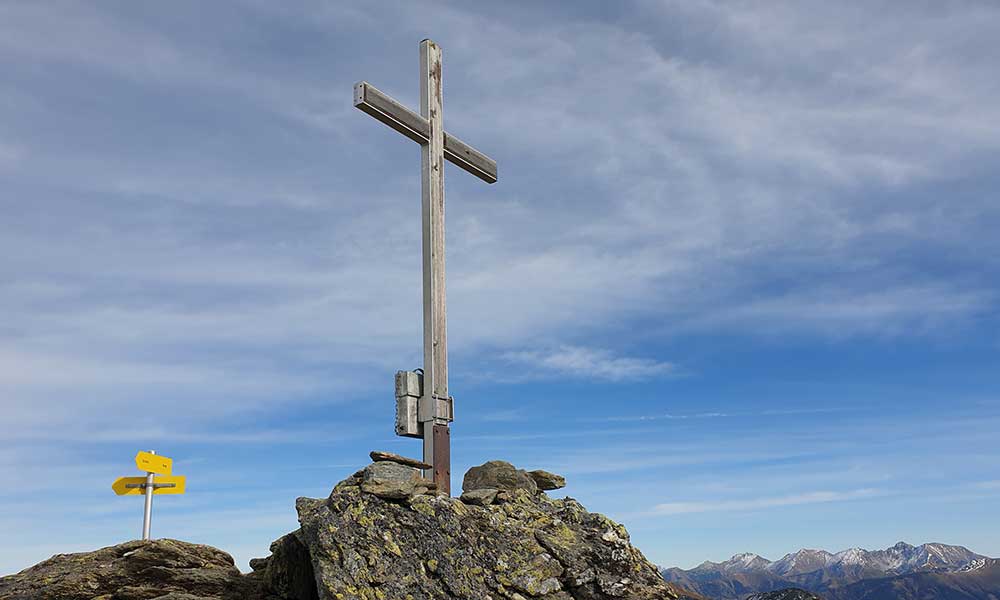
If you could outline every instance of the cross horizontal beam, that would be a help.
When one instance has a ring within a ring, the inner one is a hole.
[[[365,81],[355,84],[354,106],[414,141],[423,144],[429,143],[430,131],[429,121],[419,114],[410,110],[394,99],[380,91]],[[497,165],[495,161],[445,131],[444,136],[444,158],[490,184],[497,182]]]

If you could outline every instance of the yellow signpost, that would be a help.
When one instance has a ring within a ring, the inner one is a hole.
[[[172,459],[164,456],[160,456],[150,452],[141,451],[137,453],[135,460],[137,467],[140,471],[149,472],[162,475],[170,475],[172,468]]]
[[[152,495],[173,495],[184,494],[186,490],[186,476],[172,476],[172,459],[158,455],[153,451],[139,451],[135,458],[135,462],[140,471],[146,471],[145,476],[119,477],[112,485],[113,491],[118,495],[141,495],[145,497],[142,540],[150,540],[150,531],[152,504]]]
[[[176,495],[185,493],[186,480],[185,476],[159,476],[154,478],[153,489],[153,495]],[[143,476],[137,476],[133,477],[120,477],[113,483],[112,488],[117,495],[144,495],[147,477]]]

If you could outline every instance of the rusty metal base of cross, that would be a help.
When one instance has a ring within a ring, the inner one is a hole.
[[[433,479],[436,485],[438,491],[450,495],[450,429],[448,425],[435,424],[433,427]]]

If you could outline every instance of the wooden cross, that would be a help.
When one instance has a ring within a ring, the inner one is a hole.
[[[418,403],[418,419],[422,426],[424,462],[433,466],[433,479],[440,490],[450,493],[450,433],[448,424],[451,419],[452,400],[448,392],[447,335],[446,320],[444,194],[444,159],[448,160],[488,183],[497,182],[496,162],[443,130],[442,106],[442,56],[440,47],[433,41],[425,39],[420,44],[420,114],[415,113],[366,82],[356,83],[353,105],[421,145],[422,170],[423,340],[424,358],[422,394]]]

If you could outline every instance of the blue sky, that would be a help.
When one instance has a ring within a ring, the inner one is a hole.
[[[175,459],[175,471],[189,476],[188,495],[157,500],[152,533],[210,544],[232,552],[241,567],[295,525],[294,497],[323,496],[378,448],[417,455],[418,442],[392,437],[393,371],[420,366],[419,148],[351,106],[353,83],[363,79],[416,108],[418,41],[430,36],[444,48],[445,127],[499,161],[501,182],[491,187],[451,166],[446,174],[449,303],[455,485],[468,466],[498,458],[567,475],[567,494],[626,524],[636,544],[656,563],[686,567],[749,550],[773,559],[801,547],[885,547],[898,541],[955,543],[1000,556],[1000,394],[1000,235],[1000,78],[995,76],[1000,8],[993,2],[702,2],[467,3],[174,2],[167,6],[128,2],[6,2],[0,5],[0,465],[0,574],[16,571],[53,554],[118,543],[139,535],[141,500],[112,496],[112,479],[133,473],[135,451],[152,448]]]

